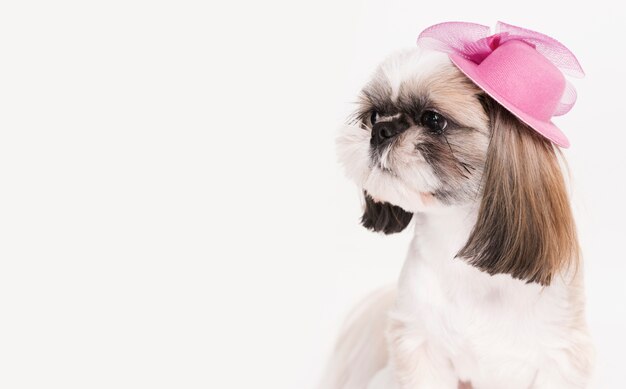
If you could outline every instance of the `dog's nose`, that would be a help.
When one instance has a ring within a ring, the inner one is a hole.
[[[377,123],[372,127],[371,144],[373,145],[377,145],[383,142],[388,139],[390,139],[401,133],[405,128],[395,121],[390,121],[388,122],[381,122]]]

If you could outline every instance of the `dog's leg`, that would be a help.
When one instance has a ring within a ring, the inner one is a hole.
[[[389,364],[384,369],[380,370],[372,379],[366,389],[399,389],[399,385],[395,375],[393,369]],[[457,385],[454,389],[473,389],[471,383],[467,382],[458,381]],[[433,387],[431,383],[425,382],[420,382],[418,388],[426,388]],[[441,384],[437,384],[437,388],[439,388]]]
[[[459,384],[458,380],[451,370],[450,366],[446,364],[444,360],[433,356],[428,351],[425,345],[409,353],[401,356],[396,354],[393,357],[395,373],[400,389],[457,389]]]
[[[543,368],[538,372],[534,383],[531,388],[534,389],[582,389],[588,387],[588,377],[582,378],[579,382],[576,378],[563,376],[559,370]],[[573,376],[579,375],[577,374]]]
[[[398,383],[400,389],[457,389],[460,384],[449,361],[443,356],[432,352],[423,338],[405,322],[397,319],[392,319],[389,331],[390,361],[392,365],[394,375]]]
[[[586,358],[575,357],[571,356],[563,356],[568,359],[560,360],[559,363],[550,364],[543,366],[537,373],[532,389],[558,389],[562,388],[573,389],[582,389],[588,387],[591,376],[591,364],[581,360]],[[578,363],[583,362],[583,364]]]
[[[543,363],[536,376],[532,389],[552,389],[567,388],[578,389],[587,388],[591,379],[595,354],[594,348],[588,333],[585,329],[580,329],[576,331],[572,331],[569,335],[571,342],[569,346],[565,347],[561,347],[551,353],[547,362]]]

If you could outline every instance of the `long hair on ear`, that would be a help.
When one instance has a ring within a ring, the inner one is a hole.
[[[580,255],[576,229],[567,191],[556,150],[552,143],[535,132],[490,98],[484,98],[483,103],[489,116],[492,132],[483,175],[482,197],[477,220],[468,240],[456,256],[465,258],[470,264],[490,274],[506,273],[516,278],[545,285],[549,285],[555,274],[573,264],[577,266]]]
[[[386,234],[396,233],[405,229],[411,221],[413,214],[404,210],[396,205],[384,202],[377,202],[366,192],[364,192],[365,202],[363,215],[361,219],[362,225],[368,229],[377,232],[382,232]]]

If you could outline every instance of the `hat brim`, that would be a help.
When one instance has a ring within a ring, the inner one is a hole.
[[[551,121],[541,121],[525,113],[510,103],[496,91],[486,83],[477,71],[477,64],[453,53],[448,55],[453,64],[473,82],[501,105],[526,124],[539,133],[560,147],[567,148],[570,146],[570,142],[560,129],[554,125]]]

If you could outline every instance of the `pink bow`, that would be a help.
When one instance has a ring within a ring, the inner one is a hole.
[[[490,27],[478,24],[463,22],[447,22],[435,25],[424,30],[417,39],[417,44],[422,47],[444,52],[450,54],[457,54],[475,63],[479,64],[500,45],[511,40],[520,40],[532,46],[541,54],[550,61],[565,74],[575,77],[583,77],[584,73],[577,59],[571,51],[555,39],[540,33],[500,22],[496,26],[496,34],[490,35]],[[568,112],[575,103],[577,95],[574,86],[567,82],[562,98],[554,116],[562,115]]]

